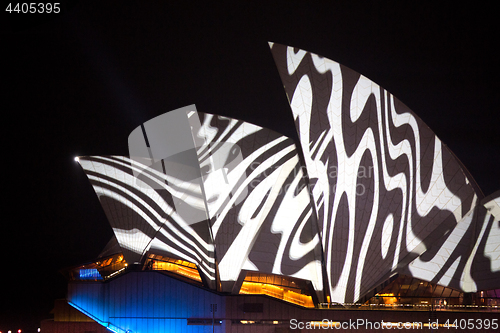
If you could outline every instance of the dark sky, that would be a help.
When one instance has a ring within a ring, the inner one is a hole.
[[[466,166],[486,195],[500,189],[499,93],[498,30],[496,8],[474,2],[437,6],[431,2],[336,1],[269,3],[262,5],[253,1],[237,3],[166,1],[152,3],[139,1],[74,1],[70,6],[63,2],[60,14],[32,14],[2,13],[1,56],[3,151],[3,219],[0,231],[1,256],[0,331],[22,328],[34,331],[41,319],[50,317],[53,300],[65,296],[66,283],[59,269],[94,259],[113,234],[83,170],[72,159],[78,155],[128,155],[127,138],[131,131],[145,121],[170,110],[192,104],[200,111],[239,118],[296,138],[291,112],[268,46],[267,41],[295,46],[335,60],[361,73],[390,91],[419,115]]]

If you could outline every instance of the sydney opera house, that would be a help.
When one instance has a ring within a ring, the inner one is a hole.
[[[96,261],[65,270],[69,280],[67,298],[53,321],[46,323],[46,332],[58,332],[73,322],[115,332],[270,332],[315,331],[314,325],[324,325],[326,319],[341,326],[352,320],[365,320],[358,329],[370,330],[369,322],[423,322],[425,330],[434,320],[461,328],[460,320],[470,318],[490,323],[493,330],[500,311],[500,191],[485,197],[465,167],[423,121],[393,95],[364,76],[329,59],[292,47],[269,43],[287,97],[300,142],[245,121],[199,112],[194,105],[165,113],[138,126],[129,136],[129,156],[81,156],[78,160],[95,191],[115,235]]]

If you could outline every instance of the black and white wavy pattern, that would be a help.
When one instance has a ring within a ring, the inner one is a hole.
[[[229,289],[240,274],[242,269],[289,276],[310,280],[320,295],[323,291],[321,268],[321,245],[309,194],[305,185],[305,181],[293,141],[277,133],[249,123],[223,117],[198,113],[198,117],[190,118],[196,143],[201,169],[207,171],[202,173],[205,194],[207,198],[212,230],[215,240],[216,255],[220,277],[224,289]],[[217,164],[226,166],[224,172],[208,172],[217,169]],[[241,159],[237,162],[233,161],[239,152]],[[222,157],[228,162],[221,163],[216,161]]]
[[[192,105],[155,118],[133,131],[139,158],[113,157],[83,157],[79,159],[98,196],[128,262],[142,262],[148,252],[174,257],[196,263],[205,282],[210,288],[217,289],[219,280],[222,291],[235,293],[235,283],[248,271],[290,276],[311,281],[319,300],[324,300],[325,292],[336,302],[357,301],[396,272],[469,292],[500,287],[500,194],[482,201],[477,186],[451,152],[419,118],[393,95],[365,77],[333,61],[308,52],[276,44],[270,45],[292,109],[307,170],[301,164],[293,141],[273,131],[235,119],[200,113]],[[152,156],[177,141],[173,133],[182,137],[183,145],[172,147],[176,157]],[[168,140],[155,135],[153,147],[148,147],[146,134],[150,129],[171,134]]]
[[[419,118],[395,97],[367,78],[333,61],[309,52],[277,44],[269,43],[290,103],[300,140],[310,181],[314,186],[311,190],[321,230],[330,291],[333,300],[338,302],[355,301],[395,271],[410,269],[414,276],[446,285],[452,280],[443,277],[463,274],[455,269],[461,265],[465,267],[471,254],[461,251],[451,256],[442,256],[442,262],[432,268],[425,265],[434,259],[436,242],[453,244],[451,236],[463,237],[469,230],[478,198],[474,181],[467,178],[466,173],[454,156]]]
[[[498,208],[500,204],[500,192],[493,201],[483,200],[482,204],[478,204],[452,229],[441,239],[433,238],[434,242],[429,249],[413,261],[405,268],[405,272],[423,280],[427,280],[445,286],[449,286],[465,292],[476,292],[480,290],[498,289],[500,281],[500,215],[497,211],[494,215],[487,208],[487,204],[495,201]]]
[[[141,262],[147,251],[154,249],[155,253],[163,254],[197,263],[202,275],[209,280],[215,280],[215,271],[214,248],[210,240],[208,230],[208,223],[203,229],[203,222],[193,225],[188,224],[176,211],[171,196],[183,196],[183,192],[169,185],[169,177],[154,170],[142,171],[145,167],[126,157],[114,156],[106,157],[97,156],[93,157],[81,157],[79,160],[100,200],[102,206],[124,253],[124,257],[128,263]],[[146,182],[134,177],[133,170],[141,170],[143,179],[147,178]],[[156,187],[149,186],[154,182]]]
[[[295,277],[310,280],[321,297],[323,289],[321,267],[321,245],[315,217],[312,211],[311,201],[293,141],[275,132],[238,120],[190,111],[184,113],[188,120],[198,160],[201,186],[192,179],[186,187],[169,172],[167,163],[167,170],[163,173],[125,157],[81,157],[80,162],[92,183],[128,261],[140,261],[147,251],[167,255],[196,263],[211,287],[215,289],[215,259],[223,291],[230,291],[243,270],[249,270]],[[206,219],[193,225],[178,208],[179,201],[185,202],[190,208],[203,209]]]

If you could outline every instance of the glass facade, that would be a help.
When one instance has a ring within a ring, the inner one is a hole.
[[[254,272],[248,272],[244,280],[240,290],[240,294],[261,294],[269,296],[302,306],[311,308],[315,307],[308,287],[305,281],[284,276]]]
[[[109,279],[125,271],[125,269],[128,265],[121,253],[97,259],[96,261],[63,270],[62,273],[71,281],[77,280],[88,281],[100,281]]]
[[[476,309],[490,311],[497,311],[500,304],[500,290],[492,290],[480,291],[476,293],[465,293],[455,289],[403,275],[396,278],[386,287],[376,294],[363,304],[363,307],[379,307],[401,309],[401,308],[433,310],[439,311],[462,310],[467,309],[472,310]]]
[[[175,274],[195,281],[202,282],[202,280],[197,267],[196,264],[183,260],[152,254],[150,254],[145,264],[144,269],[147,270],[163,271]]]

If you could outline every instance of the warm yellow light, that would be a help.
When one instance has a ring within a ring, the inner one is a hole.
[[[320,321],[311,321],[310,323],[312,327],[321,327],[330,328],[335,327],[336,324],[340,324],[340,322],[336,322],[324,321],[326,322]]]
[[[259,283],[244,281],[240,290],[240,294],[262,294],[266,295],[280,299],[299,305],[306,307],[314,307],[311,296],[301,294],[288,289],[285,289],[274,285]]]
[[[201,282],[201,277],[196,269],[196,265],[190,263],[186,261],[176,260],[177,265],[174,263],[158,261],[154,263],[153,268],[155,270],[164,270],[172,272],[189,278],[197,281]]]

